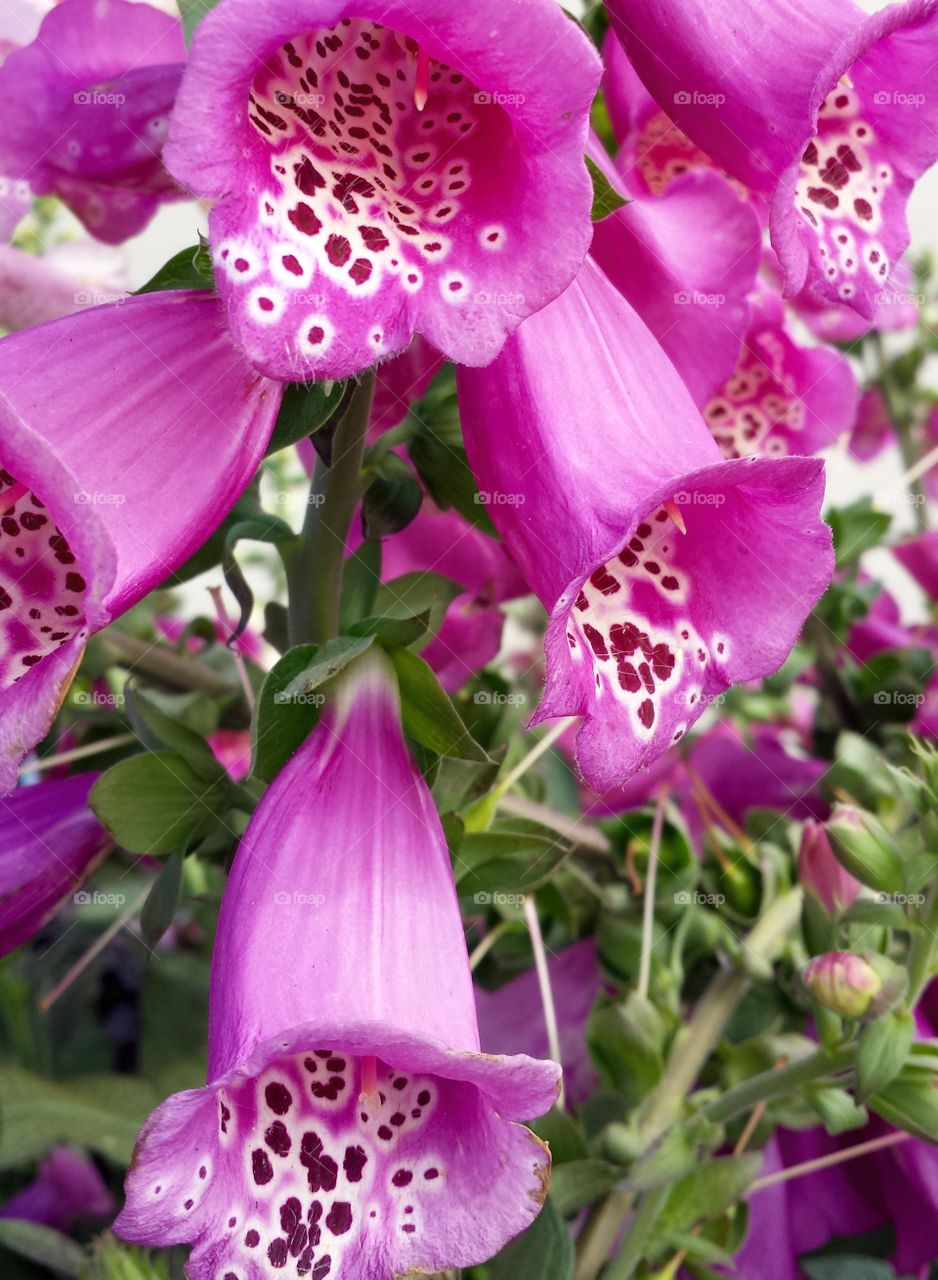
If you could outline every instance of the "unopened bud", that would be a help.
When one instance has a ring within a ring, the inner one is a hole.
[[[831,846],[838,860],[846,870],[863,884],[884,893],[894,893],[901,890],[903,881],[903,865],[890,834],[875,816],[854,806],[837,804],[826,827]]]
[[[903,997],[908,986],[908,975],[904,970],[886,957],[875,953],[829,952],[812,959],[802,971],[802,981],[809,992],[822,1006],[843,1017],[854,1019],[874,1019],[896,1007]]]
[[[861,882],[842,865],[835,856],[823,824],[808,819],[804,825],[797,865],[798,878],[802,885],[820,901],[830,917],[837,915],[855,902],[862,888]]]

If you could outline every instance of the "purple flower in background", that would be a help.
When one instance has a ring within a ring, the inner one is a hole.
[[[97,774],[86,774],[22,787],[0,801],[0,956],[27,941],[90,876],[112,845],[111,838],[89,809],[86,799]]]
[[[0,329],[13,331],[45,323],[91,306],[118,300],[126,293],[125,265],[121,252],[99,243],[89,240],[62,243],[39,257],[0,242]]]
[[[216,528],[254,474],[273,429],[282,389],[257,374],[231,344],[218,300],[205,292],[148,294],[6,337],[0,348],[0,794],[14,786],[17,761],[44,736],[81,657],[87,638],[132,606],[190,556]],[[187,465],[197,455],[209,464]]]
[[[892,548],[893,553],[902,565],[926,594],[930,601],[938,601],[938,533],[930,530],[908,539]]]
[[[591,186],[582,158],[590,106],[600,75],[599,60],[588,40],[551,0],[479,0],[470,6],[451,0],[370,0],[354,5],[341,0],[223,0],[198,26],[165,151],[171,172],[197,195],[217,200],[208,225],[218,281],[235,337],[262,371],[288,380],[345,377],[405,348],[416,331],[451,358],[478,366],[494,358],[508,333],[567,286],[589,246]]]
[[[830,535],[818,516],[823,486],[823,464],[806,458],[724,460],[676,372],[646,327],[589,259],[572,287],[558,300],[528,321],[489,370],[459,370],[460,401],[467,448],[479,485],[510,554],[551,614],[546,640],[547,687],[534,721],[571,714],[586,717],[576,745],[578,765],[586,782],[598,792],[616,786],[680,739],[712,698],[736,682],[759,678],[780,667],[832,571]],[[504,405],[513,403],[512,430],[506,430]]]
[[[36,194],[55,194],[71,208],[91,234],[108,243],[118,243],[142,230],[162,202],[183,196],[162,166],[161,151],[169,114],[180,81],[185,52],[180,22],[150,5],[122,0],[63,0],[45,16],[36,40],[9,55],[0,70],[0,102],[5,126],[0,140],[0,173],[28,184]]]
[[[9,1200],[0,1210],[0,1217],[27,1220],[67,1233],[77,1221],[110,1219],[114,1211],[114,1201],[94,1163],[83,1153],[66,1146],[58,1146],[53,1148],[39,1166],[35,1179]]]
[[[855,374],[846,358],[829,347],[806,348],[797,344],[789,334],[780,297],[763,285],[750,297],[751,319],[732,375],[706,406],[703,414],[725,458],[761,455],[813,454],[833,443],[840,433],[851,430],[857,413],[858,391]]]
[[[545,1194],[549,1155],[536,1138],[513,1120],[546,1112],[555,1099],[560,1068],[549,1062],[481,1055],[467,954],[446,844],[433,801],[402,740],[396,684],[387,659],[374,650],[344,673],[317,727],[263,797],[236,856],[219,919],[210,993],[208,1086],[172,1097],[155,1112],[141,1134],[116,1231],[126,1239],[152,1245],[193,1244],[187,1272],[195,1280],[254,1280],[286,1265],[298,1276],[377,1280],[478,1264],[533,1221]]]
[[[934,58],[938,13],[934,0],[908,0],[868,17],[850,0],[783,0],[747,17],[733,0],[684,0],[678,21],[674,5],[666,0],[609,0],[613,27],[636,71],[661,108],[712,161],[771,203],[770,235],[784,271],[786,294],[795,295],[807,284],[821,298],[849,305],[868,321],[909,242],[905,206],[916,180],[938,157],[938,64]]]
[[[808,819],[804,825],[797,864],[798,880],[821,901],[829,915],[835,916],[850,906],[860,894],[863,885],[842,866],[833,852],[823,824]]]

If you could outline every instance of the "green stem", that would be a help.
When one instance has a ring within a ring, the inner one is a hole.
[[[340,593],[349,530],[360,495],[360,476],[375,383],[374,369],[363,374],[351,396],[333,437],[331,463],[328,467],[318,460],[312,480],[303,528],[298,540],[284,551],[289,597],[289,638],[291,646],[301,643],[324,643],[338,634]]]
[[[930,891],[928,905],[921,923],[922,927],[913,934],[908,963],[909,975],[909,993],[906,1004],[908,1008],[914,1008],[922,991],[934,973],[938,956],[938,885],[933,885]]]
[[[620,1250],[608,1269],[606,1280],[629,1280],[644,1256],[647,1245],[670,1194],[670,1185],[661,1185],[649,1189],[639,1201],[633,1218]]]
[[[239,692],[237,686],[207,666],[193,659],[176,653],[159,644],[148,642],[130,634],[110,628],[98,638],[111,659],[131,672],[139,672],[179,689],[198,691],[213,697],[221,697]]]
[[[856,1045],[848,1045],[832,1053],[819,1049],[798,1062],[782,1067],[774,1068],[749,1078],[725,1092],[702,1110],[704,1116],[715,1123],[724,1124],[758,1105],[783,1095],[793,1089],[829,1075],[848,1070],[854,1065],[857,1049]]]

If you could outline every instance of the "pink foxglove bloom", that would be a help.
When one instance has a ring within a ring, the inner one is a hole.
[[[118,300],[126,293],[122,258],[119,250],[88,240],[84,242],[62,243],[40,257],[0,243],[0,328],[9,331],[30,327],[77,312],[88,307]]]
[[[494,358],[509,331],[567,287],[590,242],[591,185],[582,158],[591,103],[601,69],[590,42],[552,0],[382,0],[267,0],[223,0],[199,24],[171,126],[165,157],[174,176],[198,196],[216,200],[208,228],[218,282],[234,334],[253,362],[267,374],[289,380],[345,377],[405,348],[416,331],[452,359],[479,366]]]
[[[828,301],[846,303],[871,320],[878,298],[909,242],[905,204],[916,181],[938,157],[938,67],[934,55],[938,29],[938,7],[930,0],[908,0],[868,17],[850,0],[783,0],[747,15],[734,0],[684,0],[679,15],[668,0],[609,0],[613,27],[637,72],[661,108],[712,161],[771,202],[771,237],[785,274],[785,293],[796,295],[806,284]]]
[[[423,396],[433,378],[442,366],[443,358],[423,339],[418,336],[397,356],[382,363],[376,370],[375,390],[368,433],[372,438],[384,431],[392,428],[404,420],[413,402]]]
[[[122,0],[63,0],[46,15],[35,41],[11,53],[0,69],[0,100],[5,125],[0,140],[0,173],[28,184],[36,194],[54,194],[67,203],[91,234],[108,243],[119,243],[143,229],[163,201],[181,198],[181,193],[163,167],[160,156],[169,113],[179,84],[185,53],[180,22],[150,5]]]
[[[207,292],[149,294],[10,335],[0,343],[0,795],[14,784],[18,759],[44,736],[79,661],[87,638],[127,610],[184,561],[218,525],[256,471],[272,432],[281,389],[256,373],[231,344],[218,301]],[[203,465],[189,465],[196,453]]]
[[[933,529],[911,537],[893,548],[893,553],[902,565],[926,594],[930,601],[938,601],[938,534]]]
[[[789,334],[780,297],[763,285],[752,295],[750,323],[731,376],[706,406],[703,414],[725,458],[755,455],[813,454],[833,443],[840,434],[853,428],[859,396],[856,378],[846,357],[829,347],[802,347]]]
[[[808,819],[804,825],[797,863],[798,880],[820,900],[829,914],[833,916],[851,906],[862,890],[860,882],[843,867],[834,854],[823,824]]]
[[[111,847],[111,839],[87,806],[87,796],[97,775],[87,774],[20,787],[12,796],[0,799],[0,956],[27,941],[82,885]]]
[[[374,651],[344,674],[317,727],[264,795],[236,856],[219,917],[210,993],[208,1085],[169,1098],[142,1130],[116,1230],[123,1238],[151,1245],[193,1244],[187,1271],[192,1280],[258,1280],[280,1270],[321,1280],[385,1280],[480,1263],[534,1220],[545,1192],[549,1156],[536,1137],[513,1121],[540,1115],[554,1102],[560,1068],[525,1057],[497,1058],[480,1054],[471,976],[446,843],[432,799],[402,740],[396,685],[385,656]]]
[[[87,1154],[66,1146],[56,1146],[41,1163],[33,1181],[8,1200],[0,1210],[0,1217],[16,1218],[41,1224],[62,1232],[68,1232],[76,1222],[110,1219],[114,1211],[114,1200],[96,1167]]]
[[[465,441],[480,489],[498,495],[490,509],[508,550],[551,615],[546,640],[546,689],[534,723],[556,716],[583,716],[576,754],[584,780],[596,791],[608,790],[659,756],[695,722],[708,702],[732,683],[763,677],[784,662],[807,614],[831,578],[830,534],[818,516],[824,480],[821,461],[801,458],[725,460],[671,364],[643,323],[589,259],[574,284],[561,298],[526,323],[491,369],[458,373]],[[504,404],[513,404],[512,431],[505,430]]]

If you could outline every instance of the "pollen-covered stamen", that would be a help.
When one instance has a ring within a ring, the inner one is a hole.
[[[570,615],[567,637],[573,659],[592,664],[596,699],[614,698],[627,708],[630,730],[642,741],[649,741],[665,724],[676,742],[706,702],[712,677],[728,656],[728,641],[714,634],[701,634],[692,621],[692,576],[678,566],[683,518],[676,520],[671,508],[680,508],[685,500],[716,501],[721,494],[679,494],[638,526],[632,539],[612,560],[593,572],[581,589]]]
[[[0,468],[0,689],[8,688],[22,678],[31,668],[83,630],[86,583],[69,545],[54,523],[41,500],[7,471]]]
[[[806,421],[806,407],[798,392],[795,378],[786,367],[784,343],[772,333],[762,333],[759,339],[760,355],[748,343],[743,346],[736,369],[720,394],[711,400],[703,413],[717,444],[726,458],[737,458],[758,454],[782,456],[789,452],[788,433],[803,431]]]
[[[873,295],[885,285],[892,266],[885,244],[890,216],[902,217],[902,198],[894,187],[894,173],[886,151],[865,115],[858,92],[843,80],[826,98],[819,112],[818,133],[803,152],[795,199],[799,215],[813,233],[815,264],[831,294],[848,304],[861,295]]]
[[[402,302],[430,288],[452,306],[469,300],[471,283],[462,252],[454,270],[454,236],[467,234],[467,210],[475,207],[479,174],[469,144],[483,117],[490,131],[502,113],[460,73],[430,59],[424,49],[375,23],[347,19],[331,30],[300,34],[267,60],[251,86],[247,118],[268,152],[269,169],[257,190],[257,234],[223,241],[216,246],[216,265],[236,290],[252,326],[278,326],[298,360],[314,361],[326,355],[349,316],[340,314],[346,301],[372,298],[389,285],[405,296],[391,310],[398,315]],[[470,227],[474,252],[503,250],[507,233],[486,214],[480,227]],[[344,332],[343,340],[364,341],[376,358],[394,343],[378,313],[364,334]]]

